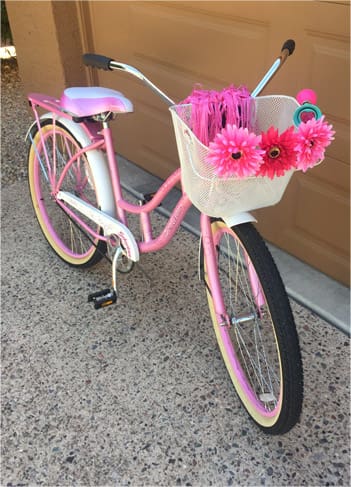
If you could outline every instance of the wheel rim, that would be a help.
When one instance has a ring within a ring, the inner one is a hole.
[[[263,426],[271,426],[278,419],[282,405],[282,379],[281,362],[275,333],[270,312],[265,297],[250,259],[241,242],[231,229],[220,223],[214,223],[214,242],[217,252],[219,275],[224,303],[227,314],[227,321],[229,325],[221,326],[215,321],[215,329],[220,348],[228,370],[239,396],[252,417]],[[215,316],[212,302],[212,316]]]
[[[84,234],[77,224],[73,222],[55,200],[55,188],[65,165],[81,148],[72,136],[57,126],[50,125],[42,127],[42,138],[37,132],[30,154],[33,171],[30,175],[31,189],[35,196],[35,210],[44,233],[56,252],[63,258],[72,263],[83,263],[89,261],[96,250],[96,244]],[[85,154],[80,155],[65,174],[60,190],[71,192],[94,206],[98,207],[96,195]],[[89,222],[82,216],[82,221]]]

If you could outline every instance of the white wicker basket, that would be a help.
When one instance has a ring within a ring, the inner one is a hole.
[[[175,132],[182,173],[182,185],[190,200],[201,212],[214,217],[225,217],[241,212],[248,211],[277,204],[282,197],[294,170],[289,171],[283,176],[271,179],[267,177],[251,177],[242,179],[234,178],[221,178],[216,175],[214,167],[206,161],[209,149],[198,140],[191,129],[191,105],[177,105],[170,108]],[[293,116],[295,111],[299,106],[298,102],[292,97],[274,95],[255,98],[252,121],[249,130],[259,135],[273,126],[281,132],[293,125]]]

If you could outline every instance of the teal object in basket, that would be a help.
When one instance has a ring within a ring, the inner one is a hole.
[[[301,122],[305,122],[312,118],[316,119],[316,120],[322,117],[322,113],[320,109],[315,105],[310,103],[305,103],[298,108],[297,108],[294,114],[293,120],[296,127],[298,127]]]

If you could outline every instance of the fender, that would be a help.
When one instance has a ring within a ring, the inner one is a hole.
[[[233,226],[249,222],[257,222],[254,216],[248,212],[243,212],[235,214],[229,217],[220,217],[229,228]],[[207,283],[205,279],[204,262],[204,253],[199,250],[198,269],[198,273],[200,281],[204,282],[208,289],[209,290]],[[202,240],[202,236],[201,234],[200,243],[200,248],[202,244],[203,246]]]
[[[112,187],[109,174],[108,165],[104,152],[100,150],[93,150],[91,151],[87,151],[86,155],[97,194],[97,198],[100,207],[103,212],[113,217],[116,217],[116,211]],[[79,124],[63,116],[58,116],[52,112],[48,112],[41,116],[40,120],[44,121],[49,119],[53,119],[57,121],[67,129],[76,139],[83,148],[91,144],[92,140],[87,129],[83,128],[83,124]],[[33,122],[26,134],[25,140],[32,142],[32,137],[37,126],[36,122]]]
[[[223,220],[226,224],[230,228],[236,225],[249,222],[257,222],[256,218],[250,213],[248,212],[241,212],[228,217],[222,217]]]

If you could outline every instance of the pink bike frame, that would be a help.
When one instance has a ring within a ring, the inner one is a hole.
[[[139,214],[144,240],[138,243],[140,253],[154,252],[160,250],[168,244],[175,234],[192,204],[185,192],[182,190],[182,195],[170,215],[168,221],[160,235],[156,238],[153,238],[150,217],[150,213],[157,208],[170,191],[174,188],[176,184],[181,183],[181,169],[179,168],[170,175],[161,186],[153,197],[151,201],[143,205],[139,206],[128,203],[123,199],[120,182],[119,172],[112,140],[112,136],[110,128],[105,128],[100,132],[104,137],[116,206],[122,222],[127,224],[126,217],[126,213]],[[201,213],[200,220],[200,224],[203,243],[206,268],[208,273],[211,277],[211,292],[214,299],[216,315],[219,323],[225,322],[229,324],[225,309],[219,280],[218,276],[216,254],[214,250],[214,246],[211,228],[211,221],[209,216]]]
[[[144,240],[136,242],[140,253],[154,252],[162,249],[169,243],[175,234],[192,204],[187,195],[184,191],[171,213],[165,226],[159,236],[154,237],[150,217],[150,213],[156,209],[172,189],[179,183],[181,184],[181,168],[176,169],[164,182],[149,202],[140,206],[129,203],[123,197],[117,159],[114,148],[111,130],[106,122],[100,131],[101,124],[83,122],[81,125],[91,141],[90,145],[86,146],[76,153],[67,163],[59,179],[56,183],[53,194],[57,194],[68,171],[73,163],[86,152],[97,149],[106,151],[109,170],[116,210],[118,219],[127,226],[127,214],[138,214]],[[213,298],[218,324],[230,324],[224,305],[217,268],[217,261],[212,232],[210,217],[204,214],[200,214],[200,223],[206,270],[209,278],[210,290]],[[37,125],[40,132],[41,122],[35,106],[40,106],[59,116],[72,120],[71,116],[60,109],[59,100],[40,94],[34,94],[29,96]],[[95,238],[105,241],[109,238],[99,234],[88,225],[73,211],[60,201],[56,201],[67,213],[73,219]],[[259,288],[257,275],[250,272],[250,279],[253,290]],[[45,151],[44,137],[41,133],[42,143]]]

